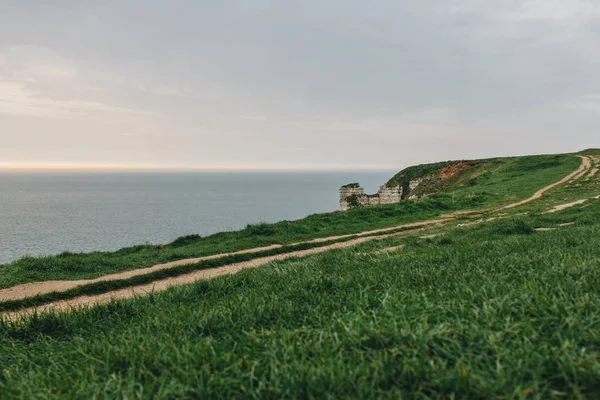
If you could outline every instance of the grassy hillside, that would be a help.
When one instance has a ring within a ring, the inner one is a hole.
[[[38,257],[26,257],[9,264],[0,265],[0,289],[21,283],[59,279],[84,279],[97,277],[111,273],[145,267],[170,261],[235,251],[272,244],[287,244],[318,237],[347,234],[431,218],[451,211],[482,208],[528,197],[537,190],[564,177],[578,167],[580,159],[573,154],[550,156],[534,156],[488,160],[481,160],[485,167],[477,167],[454,176],[445,182],[450,185],[441,189],[451,191],[416,201],[410,201],[392,205],[353,209],[348,211],[313,215],[297,221],[284,221],[272,224],[260,224],[252,225],[241,231],[220,233],[203,238],[195,235],[181,238],[162,247],[150,244],[136,246],[113,252],[97,252],[81,254],[65,253],[56,256]],[[433,169],[433,165],[408,168],[392,179],[399,182]],[[442,164],[434,164],[439,169]]]
[[[276,262],[262,268],[170,290],[148,297],[124,301],[77,312],[33,318],[24,324],[0,324],[0,393],[7,398],[97,398],[320,397],[329,392],[333,397],[374,398],[433,398],[452,396],[463,398],[593,398],[600,390],[600,218],[600,200],[589,200],[587,205],[552,214],[541,214],[501,219],[485,224],[449,229],[443,236],[428,240],[392,238],[342,251],[334,251],[300,260]],[[536,232],[534,228],[567,222],[576,223],[554,231]],[[580,196],[598,192],[597,181],[580,186]],[[390,253],[376,253],[377,249],[403,243],[404,249]],[[555,196],[568,196],[567,192],[559,191]]]
[[[409,202],[383,207],[355,209],[349,211],[312,215],[299,221],[283,221],[271,224],[261,224],[251,225],[240,231],[219,233],[203,238],[195,235],[180,238],[169,244],[158,246],[149,244],[125,248],[115,252],[72,253],[68,252],[56,256],[38,257],[26,257],[6,265],[0,265],[0,288],[9,287],[19,283],[58,279],[80,279],[96,277],[111,273],[153,265],[170,261],[229,252],[273,244],[287,244],[299,241],[332,235],[349,234],[382,227],[387,227],[434,217],[442,213],[468,208],[476,208],[485,204],[485,197],[464,197],[453,200],[450,196],[441,195],[415,202]]]
[[[387,184],[391,186],[402,186],[406,196],[414,195],[421,196],[441,192],[450,192],[460,196],[470,193],[487,195],[493,203],[519,198],[528,194],[532,187],[542,187],[550,176],[559,180],[561,172],[557,172],[567,166],[572,170],[576,169],[580,162],[578,158],[570,154],[548,155],[470,160],[451,161],[413,166],[401,171],[389,180]],[[410,182],[422,178],[422,183],[411,191],[409,187]]]
[[[333,398],[594,398],[600,390],[600,204],[600,174],[557,187],[540,199],[510,210],[481,210],[477,217],[464,215],[430,231],[441,235],[424,239],[418,235],[391,237],[313,256],[273,262],[266,266],[153,294],[67,313],[35,315],[16,322],[0,322],[0,398],[259,398],[320,398],[327,394]],[[176,249],[218,251],[220,240],[227,246],[251,246],[344,229],[368,228],[435,215],[450,209],[475,208],[505,202],[510,183],[505,176],[513,174],[515,198],[522,198],[572,172],[578,164],[575,155],[559,157],[559,165],[540,167],[541,160],[512,160],[491,176],[454,196],[443,193],[414,202],[313,216],[301,221],[252,226],[243,231],[206,238],[188,237],[162,248],[144,247],[93,255],[66,255],[44,259],[56,268],[36,273],[75,275],[78,270],[59,270],[70,262],[93,271],[93,260],[111,260],[111,268],[119,269],[119,263],[185,255]],[[546,213],[552,206],[577,203],[558,212]],[[591,150],[585,153],[600,158],[600,151]],[[4,268],[17,274],[16,263]],[[30,280],[25,263],[21,272]],[[494,190],[482,190],[484,182]],[[528,177],[533,187],[525,188]]]

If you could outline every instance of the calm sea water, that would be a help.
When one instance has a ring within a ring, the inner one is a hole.
[[[338,210],[338,188],[345,183],[360,181],[368,192],[373,192],[392,175],[391,171],[375,172],[209,173],[65,173],[58,174],[0,173],[0,263],[9,262],[25,255],[56,254],[66,250],[76,252],[100,250],[113,250],[140,243],[167,243],[180,236],[194,233],[206,235],[220,231],[239,229],[250,223],[298,219],[314,213],[328,212]]]

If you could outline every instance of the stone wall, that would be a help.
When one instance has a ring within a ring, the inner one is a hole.
[[[369,195],[365,194],[364,189],[356,184],[340,187],[340,207],[343,212],[350,208],[358,206],[368,206],[384,204],[391,204],[400,202],[402,198],[402,187],[389,187],[386,185],[382,185],[377,193],[373,195]]]

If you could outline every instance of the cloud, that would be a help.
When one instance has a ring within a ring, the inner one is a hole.
[[[0,129],[14,133],[0,150],[0,158],[14,154],[35,159],[41,153],[27,145],[43,134],[57,139],[46,144],[57,157],[74,157],[60,144],[86,132],[85,139],[78,140],[78,154],[109,158],[116,163],[206,162],[213,165],[230,163],[292,165],[363,163],[373,165],[429,160],[432,154],[444,158],[521,153],[527,151],[562,151],[568,141],[588,145],[600,127],[596,94],[600,92],[600,3],[582,0],[427,1],[381,0],[374,6],[361,0],[220,1],[203,3],[191,0],[151,1],[140,8],[115,0],[92,2],[66,0],[61,7],[44,1],[14,2],[4,5],[0,19]]]
[[[565,107],[569,109],[581,111],[585,111],[600,112],[600,95],[587,95],[576,99],[566,104]]]
[[[45,97],[38,93],[27,89],[27,84],[22,82],[0,81],[0,113],[43,118],[52,118],[74,120],[86,120],[115,117],[126,118],[146,116],[153,115],[150,112],[111,106],[97,102],[77,100],[57,100]]]
[[[6,77],[27,79],[31,80],[35,77],[55,78],[62,79],[75,77],[77,73],[74,63],[50,49],[33,45],[6,45],[0,47],[0,63],[2,75]]]
[[[106,102],[89,99],[90,95],[103,90],[93,86],[88,77],[89,71],[80,73],[77,63],[47,48],[31,45],[8,45],[0,48],[0,114],[16,115],[40,118],[49,118],[71,120],[88,120],[106,118],[115,118],[125,119],[153,115],[151,112],[120,106],[112,105]]]

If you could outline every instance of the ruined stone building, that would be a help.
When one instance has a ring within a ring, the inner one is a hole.
[[[386,185],[382,185],[377,193],[373,195],[367,195],[362,187],[358,183],[354,183],[340,187],[340,206],[342,211],[346,211],[350,208],[360,206],[367,206],[385,204],[391,204],[400,202],[402,198],[402,189],[400,186],[394,187],[390,187]]]

